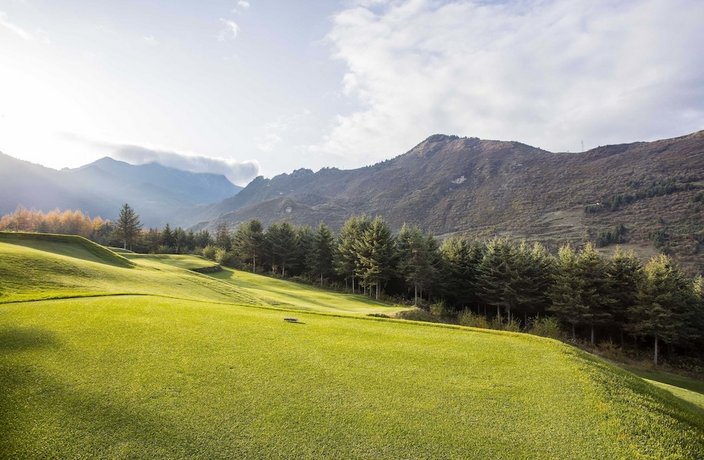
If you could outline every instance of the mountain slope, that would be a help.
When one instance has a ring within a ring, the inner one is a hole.
[[[92,215],[99,215],[106,218],[115,218],[122,204],[128,202],[136,209],[145,225],[161,225],[167,222],[178,223],[187,208],[220,201],[237,193],[241,188],[228,181],[223,175],[187,172],[153,163],[141,165],[133,165],[106,157],[79,168],[58,171],[22,161],[0,153],[0,214],[11,212],[19,206],[47,211],[55,208],[66,209],[80,209]]]
[[[701,197],[695,198],[704,184],[704,135],[704,131],[673,139],[600,147],[581,153],[554,153],[519,143],[436,135],[430,137],[405,154],[373,166],[351,170],[324,169],[316,173],[309,170],[300,170],[269,179],[257,178],[237,195],[207,209],[197,217],[211,227],[222,221],[234,225],[254,217],[267,224],[283,218],[295,223],[316,225],[321,220],[337,228],[349,215],[362,213],[383,215],[396,229],[404,222],[413,223],[441,235],[463,233],[481,236],[504,234],[543,241],[551,245],[597,238],[602,233],[624,223],[627,232],[621,237],[645,254],[655,250],[654,245],[671,252],[691,267],[702,267],[699,242],[704,241]]]

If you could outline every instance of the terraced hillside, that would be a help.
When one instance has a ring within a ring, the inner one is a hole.
[[[368,317],[371,312],[394,313],[394,308],[358,297],[331,293],[265,277],[226,270],[209,277],[177,266],[188,261],[165,257],[129,256],[131,265],[118,266],[91,253],[74,240],[46,241],[0,235],[0,433],[0,457],[11,458],[538,458],[699,458],[704,457],[704,410],[625,371],[559,342],[530,336]]]

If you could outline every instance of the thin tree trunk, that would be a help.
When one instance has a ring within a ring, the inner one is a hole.
[[[595,342],[595,330],[593,325],[591,325],[591,345],[593,346]]]
[[[252,272],[255,273],[256,273],[256,254],[254,254],[253,257],[253,268]]]
[[[655,335],[654,342],[654,364],[657,368],[658,364],[658,337],[659,336]]]
[[[380,287],[379,286],[379,280],[377,280],[376,285],[376,300],[379,300]]]
[[[322,288],[323,284],[323,274],[321,271],[320,278],[320,285]]]
[[[417,306],[418,302],[418,292],[417,283],[414,283],[414,306]]]

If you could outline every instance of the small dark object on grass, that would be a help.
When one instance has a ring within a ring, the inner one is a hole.
[[[299,323],[299,320],[296,318],[291,317],[288,317],[284,318],[284,321],[291,323]]]

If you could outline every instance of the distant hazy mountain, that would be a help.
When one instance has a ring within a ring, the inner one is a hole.
[[[167,222],[178,224],[186,220],[187,210],[194,206],[217,202],[237,194],[241,188],[233,184],[223,175],[204,173],[192,173],[152,163],[141,165],[133,165],[106,157],[79,168],[58,171],[23,161],[0,153],[0,214],[11,212],[20,206],[48,211],[55,208],[66,209],[80,209],[94,216],[99,215],[106,218],[115,218],[121,205],[127,202],[139,213],[144,225],[161,225]]]
[[[322,220],[336,228],[351,214],[383,215],[397,230],[403,222],[415,224],[441,235],[460,233],[480,236],[505,235],[543,241],[552,246],[566,242],[579,243],[588,239],[595,240],[621,223],[627,228],[622,238],[644,255],[655,252],[655,246],[672,253],[691,267],[704,268],[704,259],[700,253],[704,241],[704,157],[704,131],[673,139],[601,147],[580,153],[554,153],[519,143],[439,135],[430,137],[405,154],[372,166],[351,170],[325,169],[315,173],[309,170],[299,170],[269,179],[257,178],[235,196],[205,208],[193,217],[204,222],[199,226],[212,228],[222,221],[232,226],[255,217],[267,224],[279,220],[315,225]]]

